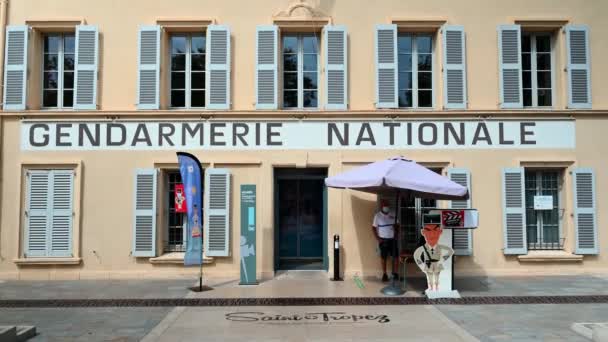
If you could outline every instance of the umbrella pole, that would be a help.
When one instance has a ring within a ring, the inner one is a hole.
[[[395,296],[404,294],[405,292],[399,284],[399,280],[393,276],[392,278],[391,285],[384,287],[381,291],[384,295]],[[398,248],[399,239],[393,244],[393,255],[397,255],[397,257],[393,256],[392,265],[393,275],[397,274],[397,270],[396,265],[395,258],[398,258],[399,249]],[[401,206],[401,197],[400,190],[397,190],[396,196],[395,221],[396,226],[398,222],[398,212]],[[395,238],[400,239],[397,233],[397,231],[395,228]]]

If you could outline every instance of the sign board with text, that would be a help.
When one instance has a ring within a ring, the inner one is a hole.
[[[241,225],[240,248],[240,285],[257,285],[256,272],[256,189],[256,185],[252,184],[242,184],[240,193],[241,197]]]
[[[549,210],[553,209],[553,196],[534,196],[534,209],[537,210]]]
[[[25,151],[121,150],[256,150],[265,149],[294,150],[367,149],[447,149],[568,148],[575,148],[575,120],[541,120],[523,121],[507,120],[417,121],[395,120],[345,121],[335,120],[221,121],[211,120],[189,121],[68,121],[54,121],[23,120],[21,124],[21,149]]]

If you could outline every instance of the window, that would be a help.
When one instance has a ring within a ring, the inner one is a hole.
[[[399,107],[408,108],[429,108],[433,107],[433,42],[431,35],[417,35],[400,33],[398,37],[398,95]]]
[[[400,212],[400,219],[403,233],[401,238],[402,250],[412,252],[424,242],[420,231],[423,226],[423,215],[428,213],[431,210],[437,208],[437,200],[431,199],[408,197],[402,197]],[[440,174],[442,169],[430,169],[433,171]]]
[[[74,170],[69,169],[36,169],[26,171],[25,234],[25,244],[24,253],[26,257],[73,257],[72,250],[73,201]]]
[[[318,70],[319,48],[319,39],[317,35],[311,34],[300,34],[296,35],[284,35],[282,40],[283,62],[283,108],[318,108]]]
[[[185,213],[177,213],[175,210],[175,202],[174,198],[175,194],[175,184],[181,184],[181,176],[179,171],[169,171],[166,175],[167,186],[164,188],[167,189],[166,197],[167,201],[167,221],[166,225],[167,229],[165,242],[164,245],[164,252],[182,252],[186,250],[187,214]]]
[[[73,108],[74,86],[75,45],[75,34],[48,34],[43,37],[43,66],[42,105],[46,108]]]
[[[532,250],[537,249],[561,249],[563,244],[560,234],[560,206],[561,172],[558,170],[543,170],[525,169],[525,194],[526,216],[526,226],[528,249]],[[545,210],[534,210],[534,196],[552,196],[553,205],[551,209]]]
[[[522,71],[523,93],[523,103],[524,107],[539,107],[552,106],[552,47],[550,34],[534,34],[524,33],[522,36]]]
[[[171,51],[171,56],[170,105],[174,108],[201,108],[205,107],[205,85],[206,51],[206,37],[204,33],[198,34],[180,34],[172,35],[170,39]]]

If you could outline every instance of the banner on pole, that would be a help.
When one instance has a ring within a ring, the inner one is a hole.
[[[186,208],[188,221],[187,240],[187,246],[184,258],[184,265],[202,265],[202,211],[202,195],[201,178],[202,172],[200,163],[196,157],[188,153],[178,152],[178,159],[183,186],[183,190],[185,197]]]

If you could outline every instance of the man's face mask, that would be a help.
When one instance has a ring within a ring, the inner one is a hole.
[[[387,206],[383,206],[381,209],[382,212],[386,214],[388,214],[389,210],[389,207]]]

